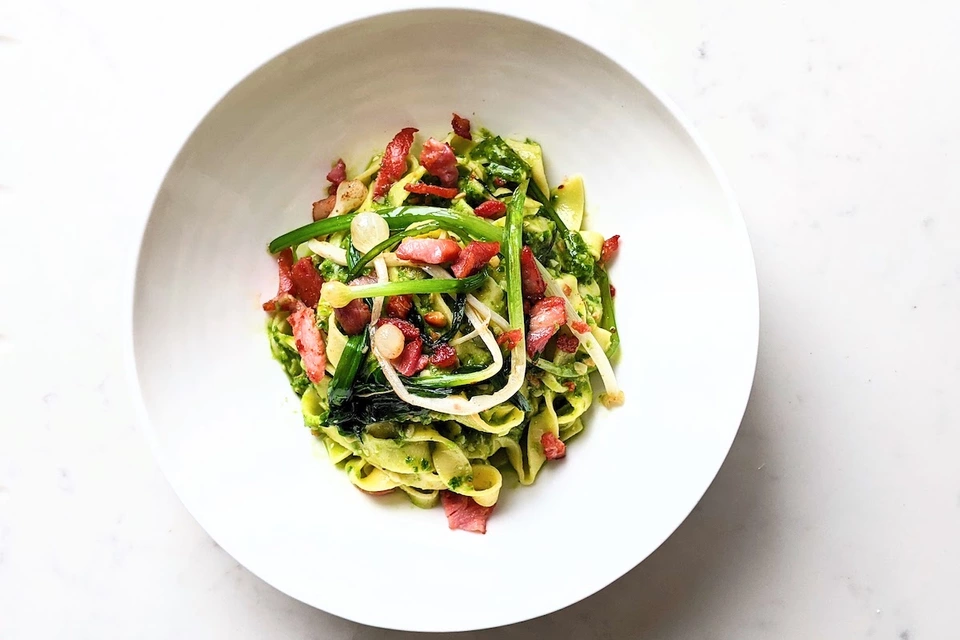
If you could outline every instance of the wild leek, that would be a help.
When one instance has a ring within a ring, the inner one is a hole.
[[[333,378],[328,387],[328,398],[331,409],[338,408],[351,397],[356,376],[365,354],[368,332],[363,330],[361,333],[352,336],[348,339],[338,362]]]
[[[615,315],[613,298],[611,294],[611,287],[608,276],[605,269],[598,264],[595,270],[595,278],[600,289],[602,310],[602,317],[599,324],[600,328],[607,330],[611,335],[610,342],[606,351],[607,358],[612,358],[618,350],[620,341],[617,326]]]
[[[487,271],[483,270],[467,278],[446,280],[430,279],[400,281],[362,285],[348,285],[335,281],[329,281],[324,284],[321,293],[321,301],[328,303],[334,308],[342,308],[354,299],[411,294],[454,293],[463,293],[475,290],[481,286],[487,276]]]
[[[502,229],[476,216],[445,208],[418,206],[405,206],[401,207],[379,209],[375,211],[386,219],[391,230],[405,229],[409,225],[427,220],[433,220],[441,228],[469,238],[487,241],[501,241],[503,234]],[[356,213],[352,213],[327,218],[303,226],[281,235],[269,243],[268,248],[271,253],[276,253],[285,248],[295,246],[317,237],[348,229]]]

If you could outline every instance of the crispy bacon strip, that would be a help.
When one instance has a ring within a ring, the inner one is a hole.
[[[305,372],[312,383],[319,383],[323,379],[326,365],[325,345],[320,331],[316,325],[316,318],[313,310],[299,301],[295,301],[295,310],[288,316],[287,320],[292,327],[297,349],[302,359]]]
[[[334,313],[342,328],[344,333],[351,336],[360,334],[365,330],[370,321],[371,315],[370,307],[361,299],[354,299],[344,307],[335,309]]]
[[[476,503],[472,498],[449,491],[444,491],[440,494],[445,514],[448,520],[449,529],[461,529],[467,531],[485,534],[486,530],[486,524],[494,507],[483,507]]]
[[[563,298],[556,296],[541,299],[531,310],[529,328],[527,335],[527,352],[529,357],[534,358],[544,349],[549,341],[562,325],[566,323],[566,304]]]
[[[438,265],[456,260],[461,252],[459,244],[452,239],[420,238],[404,238],[396,250],[397,259],[408,260],[413,260],[424,263]]]
[[[543,298],[546,287],[546,283],[537,267],[535,257],[531,249],[527,246],[523,246],[520,255],[520,264],[522,291],[525,299],[535,302]]]
[[[456,350],[448,344],[444,343],[435,348],[429,359],[430,363],[440,368],[450,368],[455,367],[458,363],[458,358]]]
[[[357,298],[349,302],[346,306],[334,310],[335,317],[342,327],[343,331],[346,335],[357,335],[366,330],[371,318],[371,312],[370,308],[364,300]],[[353,285],[374,284],[377,280],[371,276],[362,276],[347,283]]]
[[[334,167],[327,173],[326,178],[331,184],[328,188],[328,194],[335,195],[339,184],[346,180],[346,167],[344,162],[342,159],[338,159]]]
[[[454,133],[461,138],[468,140],[472,140],[470,129],[470,120],[462,117],[455,113],[453,113],[451,123]]]
[[[474,213],[481,218],[492,219],[497,219],[505,215],[507,209],[506,204],[498,200],[487,200],[474,208]]]
[[[408,127],[399,131],[386,147],[377,176],[374,188],[374,199],[380,200],[385,196],[389,189],[404,173],[406,169],[406,158],[412,146],[414,135],[419,129]]]
[[[316,306],[319,300],[322,286],[324,281],[314,266],[312,259],[309,257],[304,257],[294,264],[291,273],[296,292],[296,296],[307,306],[312,308]]]
[[[457,184],[458,176],[456,156],[450,146],[431,137],[424,144],[419,159],[422,166],[432,175],[440,179],[442,185],[446,187],[452,187]]]
[[[496,341],[498,345],[503,345],[507,351],[512,351],[518,342],[519,343],[523,336],[521,329],[513,329],[503,333],[498,337]]]
[[[281,299],[285,296],[290,296],[295,295],[296,290],[292,275],[293,257],[293,253],[291,248],[287,248],[279,253],[277,259],[278,263],[279,281],[278,292],[276,296],[262,305],[265,311],[272,312],[279,308]]]
[[[327,218],[331,213],[335,207],[336,203],[336,194],[328,196],[328,197],[313,203],[312,208],[312,217],[314,221],[318,221]]]
[[[559,459],[564,457],[566,448],[565,445],[557,436],[550,432],[545,432],[541,437],[541,444],[543,448],[546,459],[551,460]]]
[[[400,374],[409,377],[414,375],[425,368],[429,361],[428,357],[422,355],[423,342],[419,336],[406,343],[402,352],[396,359],[392,361],[394,366]]]
[[[601,250],[601,262],[604,263],[608,262],[615,255],[619,248],[619,235],[614,235],[604,241]]]
[[[406,294],[389,297],[386,304],[386,314],[391,317],[406,319],[413,306],[413,299],[412,295]]]
[[[455,197],[459,191],[454,187],[445,187],[427,184],[422,182],[417,182],[410,184],[404,185],[404,189],[411,193],[437,196],[442,198],[451,199]]]
[[[489,263],[492,258],[500,251],[500,242],[482,242],[472,241],[460,251],[456,260],[451,266],[452,273],[458,278],[464,278],[472,275],[476,273]]]
[[[579,347],[579,341],[575,336],[568,334],[562,334],[557,336],[556,346],[558,350],[568,353],[575,353]]]

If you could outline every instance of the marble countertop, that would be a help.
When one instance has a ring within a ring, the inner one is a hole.
[[[762,307],[760,352],[755,388],[738,438],[719,475],[695,511],[667,542],[635,570],[595,596],[546,618],[466,638],[630,638],[702,640],[782,638],[926,640],[958,637],[960,580],[960,169],[960,5],[942,0],[895,8],[860,0],[799,2],[678,0],[580,3],[583,15],[527,2],[490,0],[483,5],[532,18],[595,42],[671,95],[705,135],[738,194],[755,249]],[[36,0],[0,6],[0,293],[0,639],[55,638],[398,638],[402,635],[364,627],[304,606],[256,579],[211,541],[180,504],[160,473],[132,416],[118,335],[128,324],[121,291],[129,276],[130,256],[153,194],[180,143],[210,105],[254,66],[326,25],[395,4],[380,0],[334,10],[327,3],[284,0],[224,3]]]

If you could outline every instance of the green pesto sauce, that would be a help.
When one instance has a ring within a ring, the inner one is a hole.
[[[461,366],[482,367],[489,365],[493,361],[492,356],[487,349],[479,344],[477,338],[457,345],[454,347],[457,353]]]
[[[345,282],[347,273],[347,269],[329,259],[322,259],[317,266],[320,272],[325,281],[334,281]]]

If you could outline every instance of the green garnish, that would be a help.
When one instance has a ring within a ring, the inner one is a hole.
[[[601,266],[597,265],[595,271],[595,278],[599,286],[601,297],[603,314],[599,324],[600,328],[604,329],[610,332],[611,336],[609,345],[606,351],[607,358],[612,358],[617,351],[620,343],[615,314],[613,298],[611,294],[611,287],[608,276],[605,269]]]
[[[562,248],[558,253],[561,263],[565,269],[579,279],[588,279],[592,277],[596,261],[590,253],[586,243],[578,232],[569,229],[560,217],[549,198],[542,193],[535,184],[530,184],[531,195],[542,204],[542,209],[556,226],[556,231]]]
[[[353,391],[353,384],[366,352],[368,331],[363,331],[360,333],[352,336],[348,339],[341,355],[333,378],[328,388],[328,397],[331,408],[338,408],[351,398]]]
[[[374,210],[385,218],[391,230],[404,229],[412,224],[426,220],[433,220],[442,228],[462,236],[487,241],[500,241],[502,237],[502,230],[484,219],[451,209],[419,206],[404,206]],[[287,247],[292,247],[317,237],[348,229],[356,213],[351,213],[320,220],[300,227],[278,237],[269,243],[268,248],[271,253],[276,253]]]
[[[452,293],[464,293],[472,291],[480,287],[487,276],[486,271],[483,270],[472,276],[460,279],[432,279],[397,281],[393,282],[358,285],[347,285],[336,281],[324,283],[321,294],[321,301],[329,304],[334,308],[342,308],[354,299],[413,294]]]

